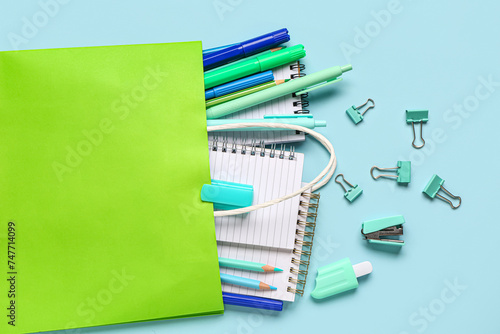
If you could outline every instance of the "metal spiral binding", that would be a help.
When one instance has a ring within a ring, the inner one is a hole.
[[[307,270],[295,269],[297,268],[290,267],[290,273],[297,274],[295,275],[302,276],[307,276],[308,272]]]
[[[304,265],[309,266],[309,261],[303,260],[299,260],[295,258],[292,258],[291,263],[298,265]]]
[[[306,281],[307,280],[301,280],[290,277],[289,276],[288,282],[289,282],[297,284],[305,285]]]
[[[310,237],[314,236],[314,233],[312,232],[305,231],[297,229],[296,230],[296,234],[302,236],[312,236]]]
[[[299,107],[302,108],[293,112],[296,114],[307,114],[311,112],[307,109],[305,109],[309,106],[309,102],[307,99],[308,95],[307,93],[305,94],[300,95],[300,101],[297,101],[293,102],[293,106],[295,107]],[[290,75],[290,79],[294,79],[302,77],[306,75],[304,72],[305,68],[305,65],[300,63],[301,62],[297,62],[291,65],[290,66],[290,70],[296,70],[297,72]],[[293,96],[296,97],[295,93]]]
[[[297,221],[297,226],[302,227],[296,229],[296,235],[299,237],[294,240],[296,246],[293,250],[293,256],[290,262],[299,268],[290,267],[289,272],[297,277],[289,277],[288,282],[296,284],[296,288],[287,287],[287,292],[297,294],[302,296],[304,292],[304,288],[306,283],[312,248],[316,223],[318,206],[320,194],[304,193],[301,196],[300,205],[302,208],[306,208],[307,210],[302,209],[298,211],[299,218]]]
[[[215,136],[212,141],[209,145],[209,149],[215,152],[219,150],[233,154],[239,153],[245,155],[248,153],[253,156],[257,156],[283,159],[287,158],[290,160],[295,160],[295,149],[292,145],[287,153],[286,145],[282,144],[277,155],[277,145],[272,143],[271,147],[266,149],[264,141],[260,141],[259,145],[254,138],[249,146],[245,139],[242,145],[238,145],[236,140],[233,140],[230,145],[226,136],[221,139]]]

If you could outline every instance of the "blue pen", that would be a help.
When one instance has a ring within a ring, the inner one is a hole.
[[[202,51],[203,55],[206,55],[214,52],[219,51],[232,46],[237,45],[237,43],[235,43],[233,44],[228,45],[217,47],[216,47],[208,49]]]
[[[310,129],[314,129],[316,127],[326,127],[326,121],[322,120],[314,120],[313,115],[307,115],[291,114],[289,115],[267,115],[262,119],[211,119],[207,120],[207,126],[212,126],[229,124],[242,123],[255,123],[259,122],[268,123],[279,123],[302,126]],[[284,128],[253,127],[249,127],[245,128],[222,130],[217,131],[265,131],[267,130],[272,131],[278,131],[282,130],[284,131],[291,130]]]
[[[261,297],[250,296],[223,292],[223,300],[224,304],[229,305],[233,305],[249,307],[277,311],[282,311],[283,307],[283,301],[279,300],[275,300]]]
[[[237,285],[255,289],[262,290],[277,290],[277,288],[257,280],[242,277],[236,276],[220,273],[220,276],[221,282],[229,284]]]
[[[204,70],[206,71],[227,63],[252,55],[277,46],[290,40],[288,30],[284,28],[237,44],[228,47],[218,51],[212,52],[203,56],[203,60]]]
[[[269,70],[264,72],[259,73],[246,77],[218,86],[205,90],[205,98],[206,100],[232,93],[240,90],[248,88],[268,82],[274,80],[273,71]]]

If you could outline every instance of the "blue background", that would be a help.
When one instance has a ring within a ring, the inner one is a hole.
[[[310,93],[311,110],[316,118],[328,120],[328,128],[319,130],[333,142],[338,160],[338,171],[365,190],[364,194],[351,205],[344,199],[342,189],[333,181],[321,190],[321,203],[314,251],[305,295],[293,304],[287,304],[283,312],[268,312],[228,306],[224,316],[217,316],[104,327],[84,330],[89,333],[283,333],[325,332],[330,333],[500,333],[498,318],[500,290],[498,282],[499,226],[496,211],[500,182],[497,174],[499,125],[496,118],[500,101],[500,59],[498,1],[388,1],[256,1],[234,0],[199,1],[124,0],[106,1],[65,1],[52,18],[16,48],[29,49],[203,40],[205,49],[243,40],[284,27],[288,28],[292,37],[291,44],[304,44],[308,53],[304,61],[309,73],[332,66],[352,63],[354,70],[344,75],[344,82]],[[310,297],[317,268],[348,256],[353,263],[368,260],[374,265],[374,273],[361,280],[357,290],[319,302]],[[406,218],[404,238],[406,245],[398,252],[368,246],[360,235],[361,221],[400,214]],[[13,50],[17,45],[9,40],[11,33],[22,35],[23,18],[30,20],[42,9],[37,1],[3,1],[0,13],[0,50]],[[394,167],[398,160],[412,160],[412,183],[407,187],[398,186],[393,180],[381,179],[375,182],[369,175],[370,166]],[[463,205],[455,211],[439,199],[430,200],[420,193],[434,172],[445,179],[445,188],[462,197]],[[305,180],[311,180],[327,162],[327,155],[318,143],[309,137],[307,142],[297,145],[297,150],[306,153]],[[425,147],[419,151],[411,147],[412,130],[405,122],[405,109],[429,109],[429,121],[424,127]],[[367,113],[363,122],[356,126],[344,115],[347,108],[364,102],[368,98],[375,99],[376,107]]]

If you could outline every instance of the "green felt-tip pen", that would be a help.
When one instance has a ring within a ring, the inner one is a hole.
[[[296,61],[302,58],[306,55],[303,45],[300,44],[295,46],[283,49],[275,52],[267,53],[257,57],[219,68],[204,73],[205,90],[237,79],[280,66]]]
[[[280,272],[284,270],[262,263],[259,263],[248,261],[233,259],[223,258],[219,257],[219,265],[223,267],[228,267],[238,269],[250,270],[254,271],[265,272]]]
[[[258,85],[245,89],[229,94],[224,95],[216,98],[211,99],[206,101],[206,108],[208,108],[222,103],[227,102],[246,95],[263,90],[269,88],[273,87],[282,83],[289,81],[291,79],[285,79],[283,80],[279,80],[271,81]]]

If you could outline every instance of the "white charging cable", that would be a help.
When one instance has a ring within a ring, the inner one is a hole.
[[[239,209],[215,211],[213,216],[218,217],[236,215],[250,212],[259,209],[271,206],[301,194],[305,191],[309,189],[314,192],[329,182],[333,175],[337,164],[334,150],[332,145],[326,137],[315,131],[305,127],[294,125],[279,123],[266,123],[257,122],[253,123],[241,123],[227,124],[207,127],[207,132],[253,127],[258,127],[281,128],[300,131],[309,134],[319,141],[330,153],[330,158],[328,164],[316,178],[300,189],[294,192],[279,198],[263,203]]]

